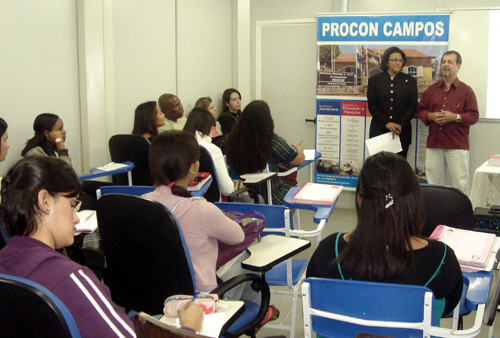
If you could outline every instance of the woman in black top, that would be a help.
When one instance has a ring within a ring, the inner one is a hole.
[[[381,68],[382,72],[372,76],[369,78],[367,97],[369,110],[373,118],[370,127],[369,137],[371,138],[391,131],[393,135],[399,135],[401,144],[403,150],[398,154],[406,158],[408,150],[411,141],[411,121],[415,114],[417,105],[418,95],[416,80],[411,76],[401,72],[402,68],[406,63],[407,59],[405,53],[397,47],[390,47],[384,53],[382,57]]]
[[[307,271],[307,277],[315,277],[358,280],[427,286],[434,293],[436,300],[436,314],[449,314],[460,300],[463,284],[460,266],[452,249],[443,243],[424,238],[420,235],[424,220],[424,213],[421,189],[415,174],[407,161],[400,156],[386,152],[381,152],[367,159],[360,173],[356,190],[356,206],[358,221],[356,229],[350,233],[334,233],[321,242],[311,258]]]
[[[162,112],[158,104],[154,101],[149,101],[138,105],[135,111],[134,125],[133,129],[132,134],[137,135],[141,135],[147,139],[151,142],[158,133],[158,127],[165,125],[165,116]]]
[[[239,118],[241,114],[241,95],[238,90],[233,88],[229,88],[223,92],[222,101],[222,112],[218,120],[221,126],[221,130],[224,135],[229,134],[236,122]]]

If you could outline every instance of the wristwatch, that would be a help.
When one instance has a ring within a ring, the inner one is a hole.
[[[56,144],[62,141],[63,141],[63,139],[58,137],[58,138],[55,139],[55,142]]]
[[[457,114],[456,121],[456,123],[460,123],[462,120],[461,114]]]

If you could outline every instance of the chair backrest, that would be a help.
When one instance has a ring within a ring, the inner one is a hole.
[[[100,235],[106,259],[107,268],[105,278],[117,302],[130,310],[141,311],[152,314],[162,313],[164,300],[169,296],[176,294],[193,294],[195,282],[190,256],[175,217],[170,211],[161,204],[152,200],[130,195],[116,194],[106,194],[99,199],[96,208]]]
[[[96,191],[97,199],[104,195],[112,193],[117,193],[137,196],[141,196],[147,193],[152,192],[155,188],[152,186],[142,186],[136,185],[132,186],[124,185],[110,185],[108,186],[102,186]]]
[[[200,146],[200,157],[199,161],[200,165],[199,170],[201,172],[209,172],[212,178],[212,182],[210,186],[206,192],[203,196],[205,199],[213,203],[220,201],[220,192],[218,184],[217,176],[215,170],[213,161],[211,156],[209,152],[202,146]]]
[[[425,213],[425,224],[421,235],[429,236],[434,230],[437,225],[441,224],[453,227],[472,230],[474,225],[473,212],[472,204],[467,196],[457,189],[451,187],[436,185],[422,185],[422,190]]]
[[[50,291],[44,287],[36,283],[23,278],[13,276],[4,274],[0,274],[0,312],[1,316],[0,333],[0,337],[81,337],[73,317],[65,305]]]
[[[256,211],[265,215],[266,219],[266,226],[261,234],[263,235],[272,233],[277,234],[290,235],[293,230],[293,218],[290,209],[282,205],[253,204],[243,203],[218,202],[214,204],[222,210],[236,210],[245,213],[252,211]]]
[[[352,337],[361,332],[398,337],[422,337],[424,333],[428,334],[431,327],[434,323],[433,313],[434,303],[434,297],[431,290],[422,286],[381,283],[318,278],[307,278],[302,285],[305,337],[311,337],[312,332],[325,336],[333,337]]]
[[[109,149],[112,162],[123,162],[128,161],[133,162],[135,166],[132,172],[132,181],[134,185],[153,185],[153,180],[150,174],[148,158],[148,152],[150,144],[148,140],[142,136],[138,135],[121,134],[112,136],[109,141]],[[117,184],[124,185],[128,184],[127,173],[113,175],[113,182]]]

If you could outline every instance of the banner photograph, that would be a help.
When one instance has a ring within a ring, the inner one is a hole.
[[[408,80],[416,85],[415,95],[419,96],[433,83],[440,78],[439,63],[442,55],[448,48],[449,15],[422,15],[348,16],[318,16],[317,33],[317,83],[316,87],[317,105],[316,150],[324,155],[317,161],[315,181],[319,183],[339,184],[348,187],[355,187],[359,170],[368,154],[365,143],[368,138],[372,117],[367,101],[369,79],[382,72],[384,51],[397,46],[405,56],[400,71],[406,76],[402,86],[409,85]],[[410,145],[405,152],[406,158],[415,169],[421,180],[425,181],[425,143],[427,136],[427,128],[411,115],[405,138]],[[395,88],[396,94],[401,98],[401,93]]]

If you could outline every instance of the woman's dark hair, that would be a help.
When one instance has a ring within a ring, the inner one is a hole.
[[[6,121],[2,118],[0,118],[0,137],[3,136],[8,127],[8,125]]]
[[[248,104],[244,109],[242,114],[236,123],[231,132],[225,146],[228,163],[239,175],[249,173],[253,173],[264,170],[271,156],[271,143],[274,131],[274,123],[270,113],[270,109],[266,102],[259,100],[255,100]]]
[[[27,141],[26,145],[20,155],[25,156],[28,151],[38,146],[42,147],[42,148],[47,155],[51,155],[54,153],[54,149],[49,147],[46,137],[43,132],[47,130],[50,132],[58,120],[59,116],[49,113],[42,113],[36,117],[34,122],[33,127],[35,133],[33,137]]]
[[[50,157],[31,156],[22,159],[12,166],[7,174],[3,179],[1,185],[1,196],[0,213],[5,223],[6,228],[10,235],[28,236],[36,232],[40,209],[38,202],[38,193],[45,188],[51,196],[61,195],[67,197],[74,197],[79,194],[81,186],[81,182],[71,166],[58,158]]]
[[[157,112],[156,108],[157,104],[155,101],[149,101],[139,105],[135,110],[134,126],[133,129],[132,134],[137,135],[143,135],[147,133],[151,134],[152,136],[156,136],[158,133],[158,129],[156,125],[156,118]]]
[[[188,174],[190,166],[200,159],[200,151],[198,143],[194,136],[185,131],[173,130],[161,133],[154,139],[149,149],[149,160],[150,170],[156,186],[161,185],[167,185],[184,177]],[[173,184],[171,192],[175,195],[185,197],[191,197],[190,192],[183,188]]]
[[[381,152],[366,159],[358,179],[356,191],[356,206],[358,218],[358,223],[356,228],[351,234],[345,249],[341,253],[338,258],[342,268],[351,273],[351,278],[356,279],[379,281],[388,280],[407,268],[408,264],[413,262],[413,252],[411,242],[411,236],[420,236],[424,221],[424,210],[421,189],[415,173],[406,160],[398,155],[386,152]]]
[[[399,48],[395,46],[394,46],[385,50],[383,54],[381,63],[380,67],[382,71],[386,71],[388,70],[388,66],[390,55],[394,53],[398,53],[401,54],[403,60],[402,67],[404,67],[407,61],[407,58],[405,53]]]
[[[230,101],[230,97],[232,93],[237,93],[241,100],[241,95],[239,91],[233,88],[229,88],[224,91],[222,97],[222,107],[221,111],[222,113],[229,112],[229,108],[227,105]],[[242,112],[239,109],[237,113],[239,114]]]
[[[215,126],[215,120],[210,112],[204,108],[194,108],[189,114],[183,130],[188,132],[194,136],[198,130],[200,132],[204,135],[210,135],[211,128]]]

